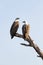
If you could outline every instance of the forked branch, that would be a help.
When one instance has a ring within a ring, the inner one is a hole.
[[[38,54],[37,58],[38,57],[39,57],[43,59],[43,51],[37,46],[39,45],[36,45],[33,41],[29,35],[27,39],[24,40],[26,40],[29,44],[28,45],[26,44],[21,43],[21,45],[28,46],[29,48],[29,46],[34,48],[35,50]],[[21,38],[23,38],[24,39],[23,37],[24,36],[18,33],[16,33],[15,36]]]

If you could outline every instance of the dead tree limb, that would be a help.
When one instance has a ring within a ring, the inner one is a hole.
[[[33,41],[29,35],[27,39],[24,40],[26,40],[29,44],[28,45],[26,44],[21,43],[21,45],[33,47],[38,54],[37,58],[38,57],[39,57],[43,59],[43,54],[42,50],[37,46],[39,45],[36,45]],[[23,38],[24,39],[23,37],[24,36],[18,33],[16,33],[15,36],[21,38]]]

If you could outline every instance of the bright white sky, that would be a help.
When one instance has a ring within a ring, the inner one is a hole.
[[[20,45],[20,43],[28,43],[22,39],[16,37],[11,40],[10,35],[10,28],[13,22],[16,17],[20,17],[21,18],[20,21],[20,27],[18,31],[19,33],[23,32],[21,30],[22,22],[23,20],[27,20],[31,27],[30,34],[30,35],[37,45],[43,50],[43,29],[42,31],[43,27],[43,0],[0,0],[0,65],[43,65],[43,63],[42,59],[38,58],[37,59],[37,54],[33,48],[27,47],[29,48]]]

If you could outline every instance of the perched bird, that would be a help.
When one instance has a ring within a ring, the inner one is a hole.
[[[14,37],[19,27],[19,18],[16,18],[11,27],[10,31],[11,39]]]
[[[25,21],[22,22],[24,23],[22,27],[22,32],[24,39],[27,39],[30,31],[30,25]]]

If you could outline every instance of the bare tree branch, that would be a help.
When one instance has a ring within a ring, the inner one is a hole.
[[[20,43],[20,44],[28,47],[29,46],[31,45],[28,44]]]
[[[40,56],[36,56],[42,58],[43,60],[43,54],[42,50],[37,46],[39,45],[36,45],[33,41],[29,35],[27,39],[24,40],[26,40],[29,44],[28,45],[26,44],[21,43],[21,45],[33,47],[38,54]],[[21,38],[23,38],[24,39],[23,37],[24,36],[18,33],[16,33],[15,36]]]

